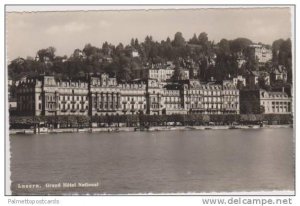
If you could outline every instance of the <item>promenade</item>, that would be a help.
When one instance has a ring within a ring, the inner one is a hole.
[[[50,133],[69,133],[92,132],[130,132],[137,131],[135,132],[142,131],[152,132],[155,131],[169,131],[192,130],[216,130],[239,129],[250,129],[273,128],[291,128],[294,126],[290,124],[286,124],[288,125],[262,125],[264,126],[256,125],[227,125],[205,126],[155,126],[147,128],[131,127],[113,127],[91,128],[84,128],[80,129],[76,128],[70,128],[48,129],[41,132],[39,132],[39,134]],[[12,129],[8,131],[10,135],[21,134],[35,134],[34,129]]]

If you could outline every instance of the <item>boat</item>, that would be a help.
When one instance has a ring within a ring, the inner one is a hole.
[[[38,133],[48,133],[48,128],[46,127],[40,127],[38,131],[40,132]]]

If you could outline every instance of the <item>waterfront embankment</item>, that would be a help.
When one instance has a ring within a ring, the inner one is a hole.
[[[76,128],[64,128],[48,129],[44,130],[39,134],[48,133],[70,133],[91,132],[122,132],[143,131],[147,131],[151,132],[156,131],[165,131],[186,130],[214,130],[235,129],[250,129],[271,128],[290,128],[293,126],[291,125],[265,125],[261,126],[257,125],[233,125],[235,126],[227,125],[215,125],[213,126],[159,126],[155,126],[147,128],[131,127],[114,127],[92,128],[84,128],[80,129]],[[10,135],[17,134],[34,134],[34,130],[32,129],[10,129],[9,132]]]

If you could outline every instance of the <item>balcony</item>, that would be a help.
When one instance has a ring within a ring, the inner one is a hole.
[[[212,101],[205,100],[207,101],[203,101],[202,103],[216,104],[222,104],[223,103],[222,100],[214,101],[210,100]]]
[[[190,108],[190,111],[204,111],[206,109],[202,108]]]
[[[165,101],[165,104],[181,104],[181,101]]]
[[[217,108],[208,108],[205,110],[210,111],[221,111],[221,109]]]
[[[98,107],[97,112],[116,112],[116,109],[99,109]]]
[[[86,110],[84,109],[80,109],[80,112],[84,113]]]

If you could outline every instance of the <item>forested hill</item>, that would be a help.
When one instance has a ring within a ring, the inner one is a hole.
[[[20,57],[11,61],[8,67],[8,71],[9,79],[17,80],[24,76],[35,76],[41,74],[55,75],[56,78],[63,79],[72,79],[83,78],[88,73],[98,73],[107,72],[112,76],[116,76],[119,81],[127,81],[133,78],[133,71],[139,69],[153,65],[162,65],[169,61],[174,62],[177,68],[185,68],[198,72],[194,77],[204,81],[212,77],[218,80],[226,79],[227,77],[253,70],[268,70],[272,67],[278,65],[283,65],[287,68],[288,74],[288,81],[291,82],[292,76],[292,66],[291,43],[290,39],[285,40],[281,39],[274,41],[272,45],[264,45],[264,47],[272,49],[273,55],[272,62],[264,65],[259,65],[253,56],[249,55],[248,45],[255,43],[246,38],[239,38],[232,40],[222,39],[219,43],[209,40],[208,35],[204,32],[194,36],[188,40],[184,38],[181,32],[177,32],[172,39],[168,38],[159,42],[154,40],[151,36],[147,36],[142,43],[132,37],[130,45],[125,45],[121,44],[115,45],[105,42],[99,47],[90,44],[86,44],[83,49],[76,48],[70,57],[64,56],[57,56],[55,53],[56,49],[52,47],[38,50],[36,57]],[[239,70],[237,60],[242,57],[246,62]]]

